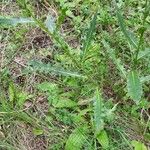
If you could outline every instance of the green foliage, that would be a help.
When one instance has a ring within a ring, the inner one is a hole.
[[[94,117],[95,133],[96,137],[100,144],[101,144],[102,148],[107,149],[109,146],[109,139],[105,130],[104,129],[106,122],[112,122],[112,121],[114,117],[113,118],[113,113],[116,109],[116,105],[111,109],[106,108],[105,104],[104,106],[104,101],[101,95],[100,94],[98,89],[97,88],[95,95],[96,95],[94,101]]]
[[[66,108],[64,107],[69,108],[73,108],[77,106],[77,103],[69,99],[64,99],[66,98],[62,99],[60,97],[60,99],[55,105],[55,107],[60,108]]]
[[[51,16],[47,16],[47,18],[45,22],[45,24],[48,29],[52,34],[53,32],[54,31],[56,26],[55,23],[55,19]]]
[[[8,18],[0,16],[0,27],[14,26],[15,26],[19,24],[33,23],[35,22],[30,18]]]
[[[47,82],[44,82],[40,84],[37,87],[38,89],[42,91],[47,92],[48,101],[50,105],[52,105],[56,108],[69,108],[76,107],[77,105],[77,103],[76,102],[72,100],[67,97],[64,96],[58,93],[60,93],[58,86],[55,84]]]
[[[115,55],[115,54],[114,50],[110,48],[109,44],[104,40],[102,42],[107,51],[107,53],[108,53],[110,58],[111,58],[113,62],[116,66],[119,71],[120,71],[120,75],[124,78],[126,78],[126,76],[127,74],[124,66],[121,62],[120,58],[117,58]]]
[[[134,141],[136,140],[132,141],[132,144],[134,148],[134,150],[147,150],[146,146],[142,143],[138,141]]]
[[[62,69],[62,66],[61,68],[59,67],[55,67],[50,64],[51,63],[46,64],[41,62],[35,61],[33,61],[29,63],[29,66],[32,66],[28,68],[31,69],[36,72],[36,71],[41,73],[50,74],[50,73],[56,75],[54,74],[59,75],[68,76],[80,78],[85,78],[85,77],[76,72],[73,72]]]
[[[33,98],[33,95],[28,94],[30,93],[17,91],[17,100],[18,98],[17,103],[16,105],[21,108],[23,108],[24,105],[26,101]]]
[[[88,128],[85,126],[79,126],[81,127],[77,127],[72,133],[69,137],[67,141],[65,146],[65,150],[78,150],[82,149],[82,148],[85,143],[87,139],[87,135],[86,135],[88,131]]]
[[[50,83],[48,82],[44,82],[40,84],[36,87],[40,90],[46,92],[58,93],[58,89],[56,84]]]
[[[127,84],[128,94],[131,98],[132,99],[138,104],[141,99],[143,91],[142,93],[142,87],[139,76],[137,71],[132,71],[130,72],[129,72],[127,80]]]
[[[106,131],[104,130],[103,130],[98,134],[97,139],[101,145],[103,149],[108,149],[109,145],[109,138]]]
[[[41,129],[35,129],[37,128],[33,129],[33,131],[34,135],[39,136],[37,135],[42,135],[43,134],[43,130]]]
[[[87,54],[89,48],[90,48],[93,37],[94,32],[95,30],[97,17],[97,13],[96,11],[95,15],[94,15],[89,28],[85,39],[83,44],[83,48],[81,52],[82,52],[82,56],[81,54],[83,60],[84,60]]]
[[[98,89],[97,88],[96,95],[96,96],[94,104],[94,120],[95,124],[96,134],[97,136],[104,128],[104,118],[102,116],[104,115],[102,115],[104,112],[104,107],[103,100],[100,94],[99,93]]]
[[[149,82],[150,80],[150,75],[147,76],[143,77],[140,78],[140,79],[142,83]]]
[[[144,50],[139,52],[138,57],[138,59],[143,59],[141,58],[149,57],[150,55],[150,48],[145,48]]]
[[[34,137],[42,137],[47,143],[47,149],[54,149],[79,150],[85,149],[89,150],[108,149],[120,149],[124,150],[132,149],[132,145],[135,150],[141,149],[146,150],[145,146],[142,142],[149,141],[145,138],[149,129],[149,102],[147,101],[149,98],[150,65],[149,60],[150,56],[149,41],[149,14],[150,6],[148,1],[143,2],[132,0],[117,2],[117,12],[115,13],[115,2],[111,0],[111,4],[107,1],[91,0],[81,1],[83,0],[69,1],[65,0],[39,1],[17,0],[20,8],[18,17],[0,17],[0,26],[4,28],[1,38],[2,42],[2,49],[0,53],[0,134],[8,129],[8,134],[4,144],[0,142],[0,147],[6,147],[7,143],[12,143],[8,140],[12,136],[9,132],[9,127],[14,125],[16,122],[24,128],[25,123],[30,128]],[[135,135],[144,140],[140,142],[133,141],[131,145],[127,140]],[[17,82],[17,78],[21,76],[26,78],[23,85]],[[133,105],[128,99],[128,95],[137,105]],[[140,124],[142,127],[137,130],[135,124]],[[27,23],[32,23],[32,26],[26,26]],[[119,30],[117,20],[118,20],[121,31]],[[135,31],[132,34],[128,29]],[[18,144],[17,137],[14,142]],[[122,16],[122,10],[126,12]],[[33,45],[38,44],[37,49]],[[130,45],[127,45],[126,39]],[[46,55],[42,54],[46,51]],[[116,114],[114,118],[114,110]]]
[[[137,43],[133,37],[130,33],[131,32],[127,31],[124,20],[119,10],[117,11],[117,15],[120,27],[121,27],[121,29],[129,43],[136,49],[138,47],[137,44]],[[132,32],[132,34],[133,34],[133,33]]]
[[[15,89],[13,83],[10,83],[9,86],[9,90],[8,88],[9,92],[9,98],[10,102],[13,102],[15,99]]]

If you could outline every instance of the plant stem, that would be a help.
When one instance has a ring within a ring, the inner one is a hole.
[[[146,19],[147,18],[149,14],[150,6],[149,7],[150,3],[148,3],[148,0],[146,0],[145,4],[145,8],[143,20],[141,30],[141,32],[138,45],[135,56],[134,63],[134,68],[137,68],[138,60],[138,56],[142,45],[143,41],[144,32],[146,31],[145,25]]]
[[[141,33],[140,38],[136,52],[134,63],[134,67],[136,68],[138,63],[138,57],[140,50],[143,40],[144,30],[142,30]]]

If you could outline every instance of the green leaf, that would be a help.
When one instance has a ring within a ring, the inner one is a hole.
[[[50,92],[54,91],[58,91],[57,85],[53,83],[47,82],[42,82],[42,83],[37,85],[37,88],[41,91],[45,92],[49,91]]]
[[[46,26],[51,33],[53,33],[53,31],[54,31],[56,27],[55,22],[55,18],[51,17],[53,16],[48,15],[46,20],[45,23]]]
[[[132,71],[130,72],[129,73],[127,79],[127,84],[128,94],[130,97],[132,99],[138,104],[142,96],[143,91],[142,93],[142,87],[139,76],[137,71]]]
[[[51,65],[50,63],[46,64],[45,64],[41,62],[36,61],[32,61],[30,62],[29,63],[30,68],[29,66],[29,68],[30,70],[42,73],[48,74],[52,73],[50,74],[55,74],[59,75],[68,76],[80,78],[85,78],[87,77],[83,76],[76,72],[73,72],[62,69],[64,68],[55,67],[51,66]]]
[[[57,26],[56,28],[58,31],[60,27],[63,22],[64,22],[66,14],[67,8],[62,8],[60,11],[59,17],[58,17],[56,25]]]
[[[116,110],[118,103],[114,105],[113,108],[109,109],[106,109],[105,111],[105,115],[106,117],[104,118],[108,121],[106,122],[112,122],[113,121],[115,116],[114,113]]]
[[[150,82],[150,75],[143,77],[140,78],[141,83]]]
[[[117,14],[117,16],[120,27],[122,31],[126,38],[132,46],[136,49],[137,49],[137,40],[136,42],[135,38],[133,38],[133,32],[132,34],[128,31],[127,31],[125,23],[123,17],[118,9]]]
[[[97,12],[96,12],[92,20],[89,28],[85,39],[83,45],[82,52],[82,56],[81,54],[83,60],[84,59],[85,59],[87,52],[91,44],[92,38],[93,38],[93,34],[95,30],[97,17]]]
[[[150,133],[145,133],[144,138],[145,140],[150,141]]]
[[[146,146],[142,143],[138,141],[134,141],[136,140],[132,141],[132,143],[131,143],[134,148],[134,150],[147,150]]]
[[[30,18],[20,18],[22,17],[18,18],[12,18],[4,17],[0,16],[0,26],[11,26],[9,25],[14,26],[15,26],[20,23],[20,24],[33,23],[35,22]]]
[[[150,56],[150,48],[145,48],[145,50],[144,51],[140,51],[138,55],[138,59],[140,59],[144,57]]]
[[[54,106],[58,103],[59,99],[59,89],[57,85],[53,83],[48,82],[44,82],[42,83],[38,85],[37,84],[37,88],[41,91],[46,92],[47,97],[48,95],[48,100],[49,104]]]
[[[8,88],[9,94],[9,98],[10,102],[13,102],[15,98],[15,88],[13,83],[11,82],[9,85],[9,90]]]
[[[37,136],[40,135],[41,135],[45,132],[41,129],[35,129],[34,127],[33,132],[33,134]]]
[[[24,104],[26,100],[27,100],[33,97],[31,96],[33,95],[28,95],[30,94],[23,92],[25,93],[21,92],[17,92],[17,104],[19,107],[23,107]]]
[[[59,108],[70,108],[78,106],[77,105],[77,103],[69,99],[60,98],[58,102],[54,105],[54,107]]]
[[[109,44],[104,40],[102,40],[102,42],[107,51],[107,53],[108,53],[110,58],[112,59],[114,64],[115,64],[117,68],[120,72],[121,74],[120,75],[124,78],[126,79],[126,73],[127,75],[124,65],[120,62],[122,61],[118,58],[116,58],[115,54],[113,49],[111,49]]]
[[[104,130],[103,130],[97,135],[97,139],[98,141],[101,145],[103,149],[108,149],[109,145],[109,139],[106,131]]]
[[[82,150],[82,147],[86,141],[87,137],[87,135],[86,135],[88,131],[88,128],[85,126],[81,126],[79,127],[78,127],[72,132],[67,141],[65,146],[65,150],[80,150],[80,149]]]
[[[95,130],[95,134],[98,135],[104,128],[104,121],[102,117],[103,109],[103,100],[100,94],[98,88],[96,91],[96,96],[94,100],[94,116]]]

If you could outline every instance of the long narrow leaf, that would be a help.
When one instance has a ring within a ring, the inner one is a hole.
[[[94,100],[94,116],[95,130],[96,130],[95,133],[97,136],[104,128],[104,121],[102,117],[103,105],[103,100],[100,94],[98,88],[96,91],[96,96]]]
[[[35,61],[31,61],[29,64],[30,67],[28,68],[31,69],[34,71],[41,72],[39,73],[51,74],[49,73],[54,74],[68,76],[82,78],[86,78],[86,77],[79,74],[80,73],[68,71],[61,68],[55,67],[48,63],[48,64],[43,63],[41,62]]]
[[[133,33],[132,34],[128,31],[127,31],[125,23],[123,17],[118,9],[117,13],[117,16],[120,27],[126,38],[133,47],[137,49],[137,42],[136,42],[134,37],[133,39],[133,35],[132,37]]]
[[[20,23],[20,24],[33,23],[35,22],[30,18],[20,18],[22,17],[18,18],[12,18],[0,17],[0,26],[11,26],[9,25],[14,26],[15,26]]]
[[[82,58],[83,60],[86,56],[88,50],[91,44],[92,38],[93,38],[93,34],[95,30],[97,17],[97,12],[96,12],[92,20],[89,28],[84,42],[83,44],[82,55],[81,54]]]
[[[142,93],[142,87],[139,76],[137,72],[138,71],[132,71],[130,72],[129,73],[127,79],[127,84],[128,94],[130,97],[132,99],[138,104],[142,96],[143,91]]]

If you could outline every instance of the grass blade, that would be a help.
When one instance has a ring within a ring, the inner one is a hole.
[[[138,103],[140,100],[142,96],[143,91],[142,93],[142,87],[139,76],[137,71],[132,71],[130,72],[129,73],[127,79],[127,84],[128,94],[131,98],[132,99],[138,104]]]
[[[127,31],[125,23],[123,17],[118,9],[117,13],[117,16],[120,27],[122,31],[126,38],[132,46],[133,46],[136,50],[138,46],[137,45],[137,41],[136,43],[135,38],[134,39],[132,35],[133,35],[133,33],[131,34],[129,31]]]

